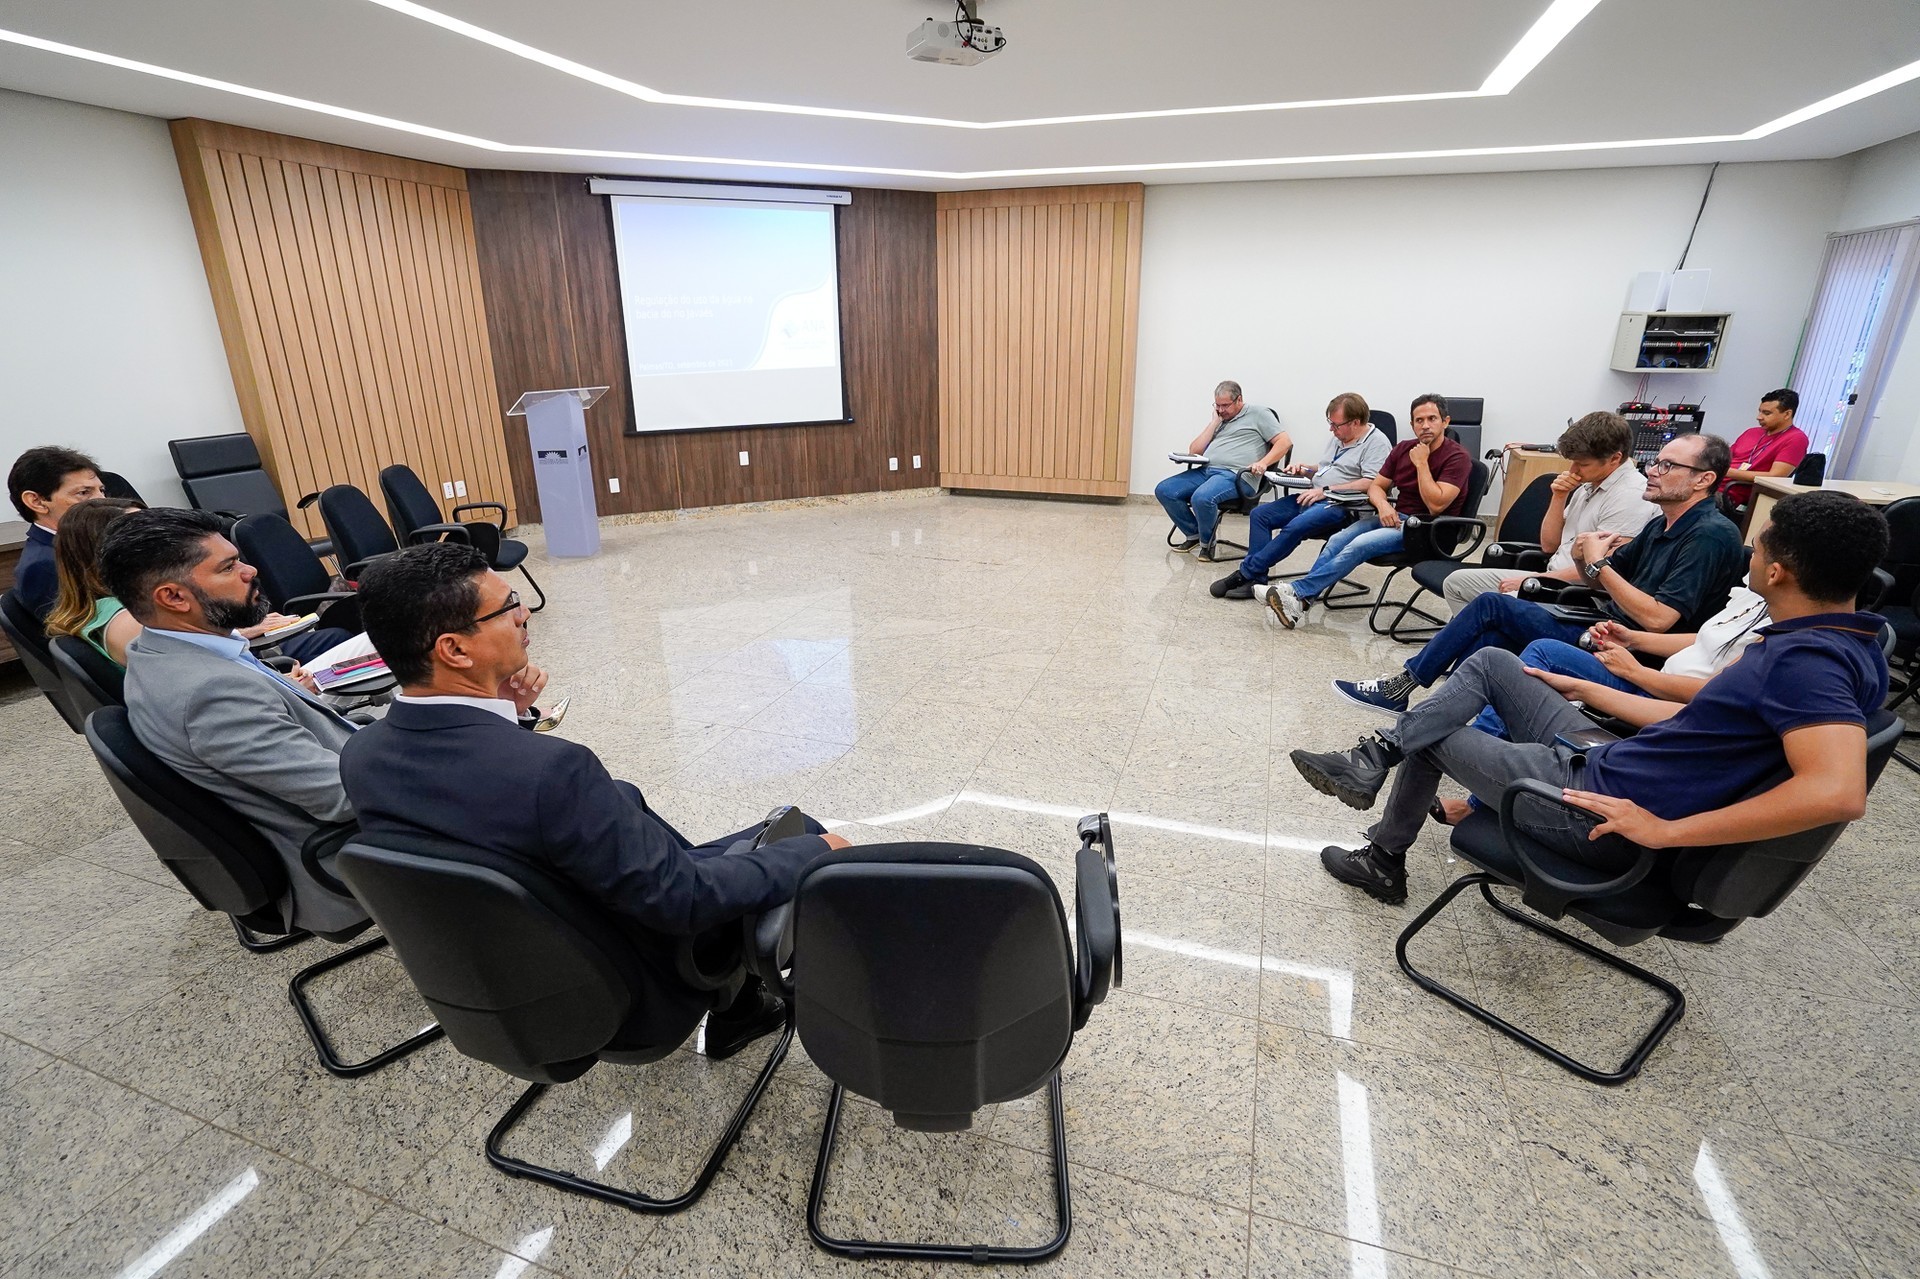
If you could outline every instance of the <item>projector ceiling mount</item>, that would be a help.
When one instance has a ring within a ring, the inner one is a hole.
[[[978,0],[956,0],[955,18],[950,22],[941,22],[929,18],[908,34],[907,55],[914,60],[952,65],[975,65],[1003,49],[1007,42],[1001,28],[986,24],[978,18]]]

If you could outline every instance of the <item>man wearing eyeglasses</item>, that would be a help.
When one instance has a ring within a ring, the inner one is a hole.
[[[527,612],[478,550],[455,542],[409,547],[372,565],[360,581],[361,615],[369,636],[403,688],[385,719],[355,734],[342,753],[341,776],[367,839],[453,843],[507,856],[574,885],[640,934],[693,939],[790,900],[809,861],[847,843],[808,818],[803,835],[729,851],[758,832],[754,829],[695,845],[652,809],[637,786],[614,778],[590,748],[560,738],[523,733],[515,727],[516,701],[505,695],[510,679],[527,665]],[[706,1055],[722,1059],[783,1024],[786,1005],[752,979],[725,1007],[712,1007],[715,995],[661,975],[664,998],[681,998],[693,1019],[708,1011]],[[476,778],[474,761],[512,762]]]
[[[1748,555],[1738,528],[1718,512],[1711,498],[1730,461],[1727,442],[1713,435],[1691,434],[1674,438],[1646,468],[1645,500],[1659,507],[1663,518],[1651,521],[1633,538],[1595,531],[1576,537],[1571,551],[1582,582],[1607,593],[1597,607],[1604,616],[1647,632],[1694,631],[1722,607],[1746,570]],[[1474,652],[1491,646],[1517,653],[1537,639],[1558,639],[1575,644],[1588,623],[1562,620],[1539,604],[1495,592],[1476,596],[1398,672],[1364,681],[1333,680],[1334,690],[1362,706],[1392,714],[1405,713],[1414,687],[1428,687]]]

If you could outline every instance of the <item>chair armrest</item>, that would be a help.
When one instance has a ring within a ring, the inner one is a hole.
[[[445,540],[455,540],[465,543],[470,542],[470,535],[466,525],[459,523],[437,523],[416,527],[409,536],[409,545],[418,545]]]
[[[791,964],[792,944],[792,901],[787,901],[757,915],[743,917],[741,946],[748,969],[762,980],[771,991],[792,995],[792,984],[786,973]],[[763,821],[758,832],[746,846],[756,849],[781,840],[806,834],[804,814],[797,807],[784,805],[774,808]]]
[[[352,591],[335,591],[331,590],[292,597],[280,603],[283,610],[293,610],[294,615],[310,610],[304,606],[317,604],[322,605],[337,601],[357,599],[357,593]]]
[[[1076,855],[1075,911],[1076,915],[1076,956],[1074,1006],[1074,1029],[1084,1027],[1093,1006],[1103,1002],[1110,988],[1123,984],[1122,936],[1117,875],[1110,825],[1105,812],[1083,818],[1079,824],[1081,846]]]
[[[293,597],[283,602],[281,608],[293,614],[312,611],[318,614],[320,626],[338,625],[345,629],[356,633],[363,629],[360,623],[356,591],[328,591]],[[348,620],[333,621],[337,617],[343,617]]]
[[[1524,543],[1495,542],[1488,544],[1482,557],[1482,564],[1487,567],[1511,568],[1527,572],[1535,572],[1547,569],[1551,561],[1550,556],[1535,545]]]
[[[1440,515],[1427,522],[1434,539],[1433,548],[1436,557],[1454,561],[1461,561],[1479,547],[1489,531],[1487,521],[1476,517]],[[1439,533],[1445,529],[1471,530],[1464,542],[1451,551],[1442,551],[1439,546]]]
[[[499,518],[495,523],[504,530],[508,513],[507,509],[503,503],[495,502],[476,502],[457,505],[452,509],[451,518],[458,522],[463,512],[478,510],[493,510],[499,512]]]
[[[303,867],[311,879],[330,892],[350,900],[355,900],[353,892],[331,871],[331,860],[359,831],[357,820],[350,819],[345,821],[325,824],[315,829],[303,843],[300,855]]]
[[[368,567],[392,553],[383,553],[344,565],[341,571],[342,578],[350,583],[357,582],[358,578]]]
[[[1564,800],[1560,788],[1534,778],[1522,778],[1510,784],[1501,798],[1500,817],[1503,839],[1522,867],[1524,898],[1529,905],[1558,919],[1572,901],[1610,896],[1635,886],[1651,872],[1659,854],[1656,850],[1639,847],[1636,861],[1625,870],[1609,877],[1596,868],[1592,872],[1595,878],[1572,878],[1543,867],[1536,852],[1537,841],[1516,824],[1516,807],[1523,796],[1590,819],[1595,815]]]
[[[291,672],[299,664],[297,659],[281,654],[277,654],[260,659],[263,664],[278,672],[283,674]]]

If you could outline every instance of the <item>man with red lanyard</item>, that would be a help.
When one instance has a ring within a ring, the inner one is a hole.
[[[1792,389],[1768,391],[1761,400],[1757,413],[1757,425],[1741,434],[1732,446],[1732,461],[1721,493],[1729,507],[1749,506],[1755,480],[1771,476],[1784,477],[1792,474],[1809,450],[1809,438],[1793,422],[1800,398]]]

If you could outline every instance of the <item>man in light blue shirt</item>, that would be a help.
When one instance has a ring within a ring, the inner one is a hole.
[[[1197,558],[1210,562],[1216,558],[1214,545],[1222,502],[1253,496],[1258,489],[1260,473],[1289,454],[1293,443],[1270,408],[1245,404],[1239,383],[1225,380],[1215,388],[1213,416],[1191,443],[1189,453],[1206,458],[1206,465],[1195,465],[1157,484],[1155,493],[1181,536],[1174,549],[1199,552]]]

